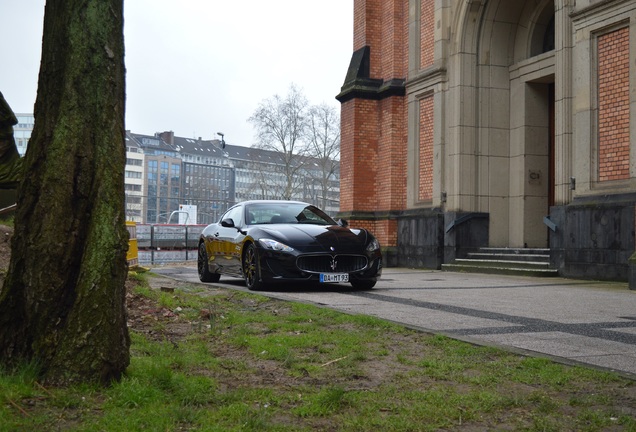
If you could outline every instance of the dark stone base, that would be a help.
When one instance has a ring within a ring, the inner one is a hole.
[[[443,215],[437,211],[422,211],[422,212],[400,215],[398,219],[398,236],[397,259],[397,266],[415,268],[426,268],[437,269],[441,268],[443,257]]]
[[[475,252],[481,248],[489,246],[489,214],[485,213],[469,212],[448,212],[444,214],[444,263],[451,263],[458,258],[466,258],[468,253]]]
[[[442,264],[452,262],[457,258],[465,257],[469,253],[488,245],[489,231],[489,216],[485,213],[459,213],[453,212],[443,213],[439,210],[423,210],[398,215],[398,232],[397,265],[403,267],[440,269]]]
[[[382,251],[383,267],[399,267],[399,263],[398,256],[397,247],[382,247]]]
[[[602,202],[588,200],[581,202],[575,202],[569,205],[551,207],[550,218],[557,226],[556,232],[550,232],[551,266],[559,270],[559,275],[565,277],[604,280],[628,281],[630,270],[628,261],[635,249],[634,216],[634,202],[622,196],[614,200],[604,196]]]
[[[556,231],[550,231],[549,243],[551,267],[558,270],[561,277],[603,280],[629,281],[631,289],[636,289],[636,258],[630,264],[629,259],[636,249],[635,216],[636,193],[612,196],[590,197],[579,199],[568,205],[551,207],[549,219],[556,225]],[[488,213],[444,212],[440,209],[425,209],[400,212],[392,212],[387,215],[373,215],[378,218],[387,217],[396,219],[398,223],[397,246],[384,248],[384,266],[440,269],[442,264],[451,263],[456,259],[466,257],[468,253],[489,245],[489,217]]]
[[[632,290],[636,290],[636,252],[634,252],[631,256],[629,260],[628,269],[628,275],[629,289]]]

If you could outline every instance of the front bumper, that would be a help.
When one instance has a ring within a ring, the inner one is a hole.
[[[259,257],[261,272],[261,278],[264,282],[301,281],[320,281],[320,273],[348,273],[350,279],[377,281],[382,272],[382,258],[380,252],[368,255],[350,254],[340,254],[336,255],[324,254],[292,254],[261,249]]]

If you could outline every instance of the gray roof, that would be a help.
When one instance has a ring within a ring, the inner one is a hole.
[[[135,144],[142,148],[151,148],[156,149],[167,152],[177,152],[174,146],[167,143],[158,136],[138,134],[127,131],[126,134],[127,142]]]
[[[178,152],[184,154],[197,155],[201,155],[220,158],[224,157],[224,153],[220,148],[220,140],[207,140],[187,138],[174,136],[174,145]]]
[[[248,147],[226,144],[225,148],[221,149],[221,141],[217,139],[208,140],[188,138],[173,136],[173,144],[168,143],[161,138],[161,134],[149,135],[138,134],[127,131],[127,139],[135,143],[142,148],[155,148],[159,150],[197,156],[202,156],[220,158],[226,157],[231,160],[254,161],[262,163],[268,163],[280,165],[284,164],[281,153],[274,151],[261,149],[253,147]],[[301,160],[309,164],[316,161],[314,158],[308,158],[302,157]]]

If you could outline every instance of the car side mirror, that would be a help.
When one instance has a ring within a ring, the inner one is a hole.
[[[338,219],[337,223],[338,223],[339,226],[344,227],[348,227],[348,221],[344,219]]]
[[[229,218],[227,219],[223,219],[221,222],[221,226],[228,228],[232,228],[235,227],[235,223],[234,223],[233,219]]]

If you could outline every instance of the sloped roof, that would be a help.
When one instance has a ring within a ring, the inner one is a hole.
[[[127,142],[135,144],[142,148],[150,148],[157,149],[161,151],[170,152],[177,152],[175,147],[167,143],[158,136],[138,134],[127,131],[126,134]]]
[[[211,157],[223,158],[224,154],[220,147],[220,140],[205,140],[180,137],[174,136],[174,144],[179,153],[193,155],[201,155]]]

